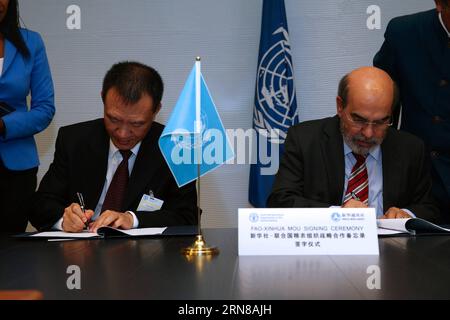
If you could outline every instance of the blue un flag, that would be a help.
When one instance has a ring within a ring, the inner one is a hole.
[[[284,149],[284,143],[288,128],[299,121],[298,117],[296,97],[293,74],[293,69],[284,0],[264,0],[256,82],[255,102],[253,116],[253,127],[257,133],[257,153],[252,162],[250,171],[249,192],[249,202],[255,207],[265,207],[267,199],[270,193],[281,155]],[[276,166],[274,170],[274,161]]]
[[[227,161],[234,158],[234,153],[228,140],[224,127],[199,68],[200,61],[195,63],[199,65],[194,66],[189,76],[159,140],[159,147],[179,187],[197,179],[200,168],[200,177],[217,168]]]

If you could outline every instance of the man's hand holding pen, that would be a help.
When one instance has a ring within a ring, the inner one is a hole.
[[[94,214],[94,210],[85,210],[84,212],[80,205],[76,203],[72,203],[71,205],[65,208],[63,218],[62,225],[63,231],[68,232],[81,232],[87,225]]]
[[[368,208],[368,205],[361,201],[359,197],[353,192],[351,192],[351,198],[347,201],[340,207],[345,208]]]
[[[368,208],[368,207],[365,203],[360,201],[353,198],[352,198],[346,202],[342,205],[342,208]]]

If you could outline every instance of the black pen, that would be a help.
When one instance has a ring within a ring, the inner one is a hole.
[[[84,215],[85,211],[85,205],[83,195],[79,192],[77,192],[77,195],[81,209]],[[85,223],[84,223],[87,230],[89,227],[88,221],[87,219]]]

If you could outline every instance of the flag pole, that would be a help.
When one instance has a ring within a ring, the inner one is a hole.
[[[201,102],[201,84],[200,80],[201,70],[201,57],[196,57],[195,67],[196,69],[195,83],[196,113],[195,136],[196,140],[194,145],[198,148],[197,151],[197,183],[198,201],[197,205],[198,225],[198,235],[201,235],[201,208],[200,210],[201,202],[201,169],[200,164],[202,156],[201,129],[201,114],[200,110]]]
[[[194,244],[187,248],[183,248],[182,253],[188,257],[197,256],[210,256],[217,255],[220,250],[216,247],[208,247],[203,237],[201,230],[201,189],[201,172],[202,150],[201,114],[201,57],[196,57],[195,67],[196,71],[195,78],[195,92],[196,110],[194,144],[196,151],[197,159],[197,204],[198,226],[198,232]]]

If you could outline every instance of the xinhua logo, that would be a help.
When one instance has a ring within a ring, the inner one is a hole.
[[[331,217],[332,221],[337,222],[339,222],[341,219],[341,215],[337,212],[335,212],[331,214]]]

